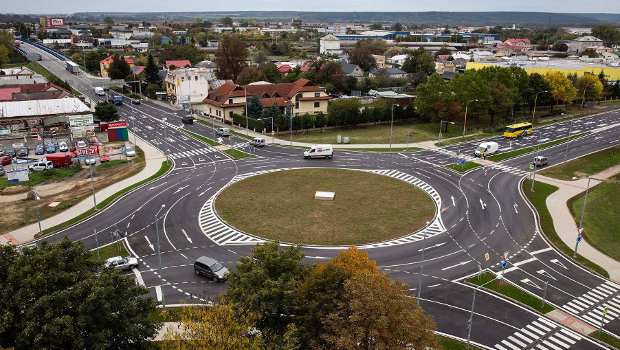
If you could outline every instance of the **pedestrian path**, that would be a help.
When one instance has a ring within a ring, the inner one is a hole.
[[[574,344],[583,339],[583,337],[571,330],[565,329],[554,323],[544,318],[540,317],[514,333],[510,336],[495,345],[494,348],[500,350],[516,350],[529,349],[552,350],[570,349]]]
[[[168,156],[172,159],[177,159],[189,157],[194,156],[198,156],[208,154],[216,151],[215,149],[208,147],[207,148],[195,149],[188,150],[181,152],[173,153]]]
[[[618,294],[620,288],[617,284],[608,281],[592,289],[575,299],[563,305],[563,308],[572,313],[583,318],[595,326],[603,326],[607,324],[620,316],[620,297]]]
[[[262,174],[287,170],[291,168],[279,168],[242,174],[235,176],[225,187],[221,189],[204,204],[200,211],[198,220],[202,231],[210,240],[219,245],[252,245],[266,242],[263,239],[237,230],[223,222],[217,215],[214,206],[214,201],[218,194],[227,187],[246,178]],[[399,238],[391,240],[359,246],[362,249],[367,249],[385,247],[406,244],[422,240],[442,233],[446,231],[440,212],[426,227],[421,230]],[[441,198],[436,190],[425,182],[409,174],[395,170],[360,170],[391,177],[408,183],[415,186],[424,191],[432,198],[437,208],[441,208]],[[320,248],[331,249],[345,249],[349,246],[320,246]],[[311,248],[314,246],[306,246]]]

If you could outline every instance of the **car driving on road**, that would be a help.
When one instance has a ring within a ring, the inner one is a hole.
[[[138,267],[139,263],[137,259],[133,257],[127,257],[115,256],[107,259],[104,265],[107,268],[113,268],[119,270],[129,270]]]
[[[215,281],[219,282],[223,282],[228,278],[229,270],[222,264],[213,258],[202,256],[195,260],[194,266],[194,270],[196,275],[203,276]]]

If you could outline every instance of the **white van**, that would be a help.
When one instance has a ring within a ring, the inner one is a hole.
[[[333,156],[333,149],[331,145],[312,145],[308,150],[304,151],[304,159],[320,158],[324,158],[331,159]]]
[[[94,90],[96,95],[100,96],[104,96],[106,95],[105,91],[103,87],[95,87]]]
[[[495,154],[498,150],[500,145],[496,142],[482,142],[476,149],[474,153],[476,157],[484,157],[489,156]]]
[[[230,136],[230,132],[229,128],[219,128],[216,130],[216,134],[219,136],[225,137],[229,137]]]
[[[266,142],[264,138],[257,137],[259,138],[255,138],[249,143],[255,147],[264,147],[266,144]]]

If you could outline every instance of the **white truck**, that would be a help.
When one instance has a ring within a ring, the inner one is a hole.
[[[99,96],[105,96],[105,91],[103,87],[94,87],[95,94]]]
[[[476,149],[474,153],[475,156],[480,157],[486,157],[495,154],[498,150],[500,145],[496,142],[482,142]]]
[[[320,158],[324,158],[331,159],[333,156],[333,147],[330,145],[312,145],[308,150],[304,151],[304,159]]]

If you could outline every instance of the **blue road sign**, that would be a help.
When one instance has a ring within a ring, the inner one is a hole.
[[[582,234],[578,234],[576,240],[578,244],[583,238]]]
[[[465,163],[465,159],[460,159],[460,157],[457,161],[457,164],[462,165]]]
[[[505,260],[501,260],[500,265],[501,268],[503,269],[507,268],[508,264],[509,263]]]

